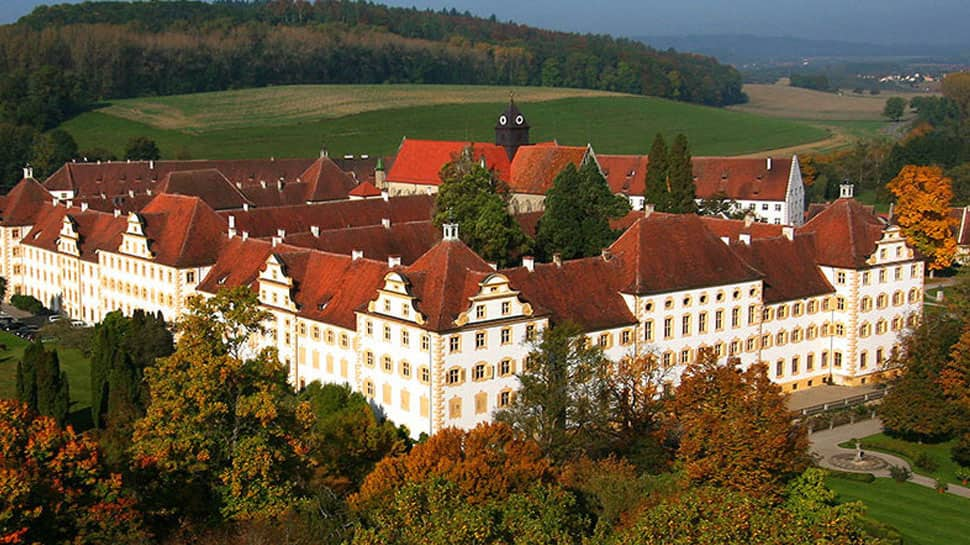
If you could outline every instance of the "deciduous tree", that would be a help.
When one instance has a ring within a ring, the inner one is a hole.
[[[900,120],[904,114],[907,103],[907,101],[900,97],[891,97],[886,100],[883,112],[883,116],[895,122]]]
[[[0,401],[0,543],[19,544],[140,544],[147,540],[134,500],[124,489],[120,475],[107,473],[100,462],[96,445],[85,436],[76,434],[70,426],[62,430],[51,417],[35,417],[26,405],[12,401]]]
[[[903,230],[909,242],[930,258],[928,265],[930,269],[938,270],[949,266],[955,254],[957,245],[953,233],[955,222],[949,215],[950,202],[953,196],[950,179],[944,176],[940,167],[906,165],[887,186],[897,200],[895,211],[897,222]]]
[[[787,479],[803,470],[808,463],[808,443],[805,429],[793,423],[780,388],[768,378],[763,364],[754,364],[744,371],[737,369],[737,359],[729,360],[726,365],[719,365],[713,351],[705,348],[700,350],[698,361],[686,369],[670,404],[673,419],[672,427],[679,440],[675,458],[692,484],[728,487],[756,497],[778,497]]]
[[[55,129],[41,135],[34,144],[32,161],[35,169],[35,175],[40,179],[45,178],[54,172],[64,164],[77,157],[78,149],[76,142],[69,133],[61,129]]]
[[[485,259],[503,265],[510,263],[512,259],[521,255],[529,247],[529,241],[518,224],[508,211],[509,191],[492,171],[473,159],[473,151],[470,147],[463,150],[460,155],[442,168],[440,175],[442,183],[436,196],[434,221],[437,226],[452,222],[460,224],[459,237],[470,247]]]
[[[295,394],[287,381],[287,371],[271,348],[263,349],[250,359],[242,357],[249,335],[262,331],[262,323],[269,315],[260,309],[255,294],[247,288],[226,289],[208,299],[192,297],[177,325],[180,336],[175,352],[144,371],[152,401],[144,418],[135,423],[132,451],[138,468],[155,471],[167,489],[199,491],[199,501],[211,496],[223,517],[244,519],[280,515],[300,496],[300,480],[307,466],[303,439],[312,418],[309,408],[296,402]]]
[[[161,156],[159,149],[155,141],[147,137],[141,136],[130,138],[125,146],[124,155],[126,159],[135,160],[158,160]]]
[[[964,128],[970,119],[970,72],[958,72],[949,74],[943,79],[941,86],[941,90],[944,96],[956,105],[960,113],[961,124]]]

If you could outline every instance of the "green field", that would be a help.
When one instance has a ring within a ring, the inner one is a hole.
[[[82,429],[88,427],[90,423],[90,414],[88,410],[91,400],[90,375],[90,361],[77,349],[58,349],[59,359],[62,371],[67,373],[72,404],[71,409],[71,422]],[[23,354],[27,341],[9,333],[0,331],[0,343],[6,346],[6,350],[0,350],[0,399],[11,399],[16,398],[16,367]]]
[[[916,473],[928,476],[935,479],[951,483],[960,484],[960,481],[956,478],[955,473],[959,466],[951,457],[950,452],[956,440],[930,444],[926,443],[920,444],[888,436],[882,433],[860,438],[864,447],[871,450],[884,452],[898,456],[908,461],[912,469]],[[929,471],[916,466],[914,459],[920,452],[924,453],[937,464],[937,470]],[[846,448],[854,448],[854,444],[844,443],[840,445]]]
[[[74,118],[63,125],[75,138],[81,149],[104,146],[120,156],[128,138],[144,134],[159,143],[163,157],[219,158],[314,157],[325,144],[333,154],[394,154],[403,137],[433,139],[493,141],[495,119],[505,106],[508,89],[475,87],[389,86],[301,86],[118,101]],[[586,92],[579,97],[576,90],[540,90],[532,102],[527,91],[515,95],[532,128],[531,137],[534,142],[555,140],[566,145],[592,144],[599,153],[646,153],[656,131],[671,137],[680,132],[687,134],[694,155],[737,155],[804,144],[828,138],[829,131],[800,122],[647,97]],[[343,104],[350,90],[367,98],[350,105]],[[446,104],[429,104],[435,95]],[[275,110],[270,107],[274,95],[278,104]],[[408,95],[418,93],[420,100]]]
[[[970,500],[950,494],[941,494],[931,489],[910,483],[898,483],[890,479],[880,478],[871,483],[865,483],[829,477],[827,485],[839,494],[839,502],[861,500],[868,507],[867,516],[894,527],[902,534],[907,545],[954,545],[967,542],[970,535]]]

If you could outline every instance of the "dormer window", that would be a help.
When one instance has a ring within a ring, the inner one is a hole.
[[[386,313],[390,313],[391,311],[391,302],[389,299],[385,299],[384,302],[384,312]]]
[[[479,304],[480,305],[476,305],[476,319],[484,319],[486,316],[486,310],[485,305]]]
[[[502,315],[506,315],[510,314],[511,310],[511,303],[507,301],[501,303],[501,311]]]

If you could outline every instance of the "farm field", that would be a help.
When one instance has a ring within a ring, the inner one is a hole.
[[[910,483],[898,483],[888,478],[880,478],[871,483],[866,483],[835,478],[828,478],[826,484],[838,493],[838,500],[842,502],[859,500],[866,504],[868,517],[892,526],[901,533],[907,545],[946,545],[965,543],[970,531],[970,500],[950,494],[941,494],[931,489]]]
[[[880,121],[884,126],[889,124],[881,115],[887,98],[897,95],[908,100],[916,96],[927,95],[923,93],[890,93],[875,95],[857,95],[850,92],[842,95],[788,86],[785,82],[776,84],[746,84],[743,89],[750,99],[748,103],[729,107],[729,109],[768,116],[816,121]]]
[[[387,85],[383,86],[298,86],[118,101],[72,119],[62,126],[73,135],[81,149],[104,147],[120,156],[129,137],[143,135],[156,140],[165,158],[196,158],[313,157],[325,144],[333,155],[354,154],[386,155],[394,153],[404,136],[412,138],[493,141],[494,118],[506,105],[509,89],[500,87]],[[681,131],[688,134],[694,155],[737,155],[822,141],[830,136],[829,130],[799,122],[654,98],[565,89],[516,89],[516,97],[532,127],[531,137],[534,142],[555,140],[565,145],[593,145],[599,153],[646,153],[656,131],[672,137]],[[357,102],[347,93],[360,93]]]

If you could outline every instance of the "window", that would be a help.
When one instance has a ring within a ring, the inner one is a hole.
[[[186,273],[186,282],[191,284],[195,282],[195,272],[190,271]]]
[[[484,319],[486,316],[486,309],[485,305],[479,304],[480,305],[476,305],[476,318],[479,319]]]
[[[723,328],[723,310],[716,310],[715,313],[715,330],[720,332]]]
[[[457,384],[461,382],[462,374],[461,370],[457,368],[453,368],[448,371],[446,375],[446,383],[450,385]]]
[[[862,274],[862,283],[863,285],[868,286],[871,282],[871,274],[868,270]]]
[[[402,361],[400,365],[401,365],[401,375],[406,378],[411,378],[411,364],[406,361]]]
[[[423,366],[419,368],[418,377],[420,382],[424,384],[430,383],[430,371],[428,367]]]
[[[757,316],[756,309],[757,307],[754,305],[749,305],[748,310],[748,325],[752,325],[752,324],[756,323]]]
[[[895,280],[901,280],[903,275],[903,271],[901,266],[897,266],[894,271],[894,274]],[[897,251],[899,250],[897,247]]]
[[[868,296],[863,296],[860,301],[860,310],[865,312],[872,309],[872,299]]]
[[[841,271],[840,271],[836,273],[836,283],[839,284],[845,284],[846,282],[846,273]]]
[[[460,337],[456,335],[452,335],[454,336],[449,337],[449,352],[453,353],[460,351]]]
[[[474,381],[480,381],[489,378],[488,368],[486,364],[482,363],[474,365],[473,370],[472,377]]]
[[[766,211],[769,209],[769,205],[766,203],[762,203],[761,208],[761,210]]]
[[[780,203],[776,203],[774,206],[775,211],[781,212],[780,211],[782,210],[782,206]]]
[[[664,338],[669,340],[672,336],[672,318],[667,316],[664,320]]]
[[[784,345],[787,341],[787,334],[785,331],[781,331],[776,334],[776,345]]]
[[[884,269],[880,269],[878,273],[879,277],[879,282],[881,283],[885,283],[886,281],[886,270]]]
[[[781,320],[787,318],[788,312],[788,308],[786,305],[782,305],[777,308],[776,315],[777,319]]]
[[[791,360],[791,374],[793,375],[797,375],[799,371],[799,357],[797,356],[793,356]]]
[[[403,347],[409,347],[410,345],[410,335],[408,330],[402,329],[401,334],[401,343]]]
[[[773,318],[773,310],[770,308],[764,308],[762,312],[762,321],[764,322],[771,321]]]
[[[807,312],[811,314],[813,314],[818,311],[817,310],[817,301],[815,300],[810,300],[807,305]]]
[[[511,341],[511,328],[503,328],[500,333],[500,341],[502,345],[508,345]]]
[[[813,371],[814,365],[814,354],[809,353],[806,357],[806,371],[809,372]]]
[[[772,344],[772,336],[769,334],[765,334],[761,336],[761,346],[763,349],[770,348]]]
[[[384,325],[383,328],[383,337],[384,341],[389,342],[391,341],[391,327],[388,325]]]
[[[621,344],[626,345],[630,344],[631,340],[631,334],[630,330],[623,330],[621,333]]]
[[[535,324],[527,324],[525,332],[525,338],[528,342],[535,338]]]
[[[902,305],[904,301],[904,295],[902,291],[897,291],[893,293],[892,300],[892,305],[897,306]]]
[[[885,308],[887,305],[888,297],[887,295],[883,293],[884,294],[879,294],[877,297],[876,303],[878,308],[881,309]]]
[[[729,347],[730,351],[730,355],[735,355],[741,352],[741,345],[740,341],[735,340],[730,343]]]
[[[504,408],[511,406],[512,396],[512,392],[507,390],[506,390],[499,393],[498,398],[498,403],[497,403],[499,407]]]
[[[691,315],[684,315],[682,318],[682,328],[681,326],[683,336],[689,336],[691,333]]]
[[[369,367],[373,367],[375,362],[375,358],[373,353],[369,351],[368,351],[366,352],[365,353],[365,365]]]
[[[707,333],[707,320],[708,316],[706,312],[703,312],[698,315],[698,333],[700,334]]]
[[[690,349],[685,349],[681,351],[680,358],[680,362],[681,364],[685,364],[689,363],[690,359],[690,355],[691,353]]]
[[[406,302],[401,304],[401,313],[404,317],[408,317],[409,315],[409,303]]]
[[[608,348],[610,344],[610,335],[606,333],[599,335],[597,342],[598,346],[602,348]]]
[[[880,319],[876,324],[876,334],[883,334],[887,332],[888,325],[885,319]]]
[[[430,336],[424,333],[421,337],[421,350],[424,351],[429,351],[430,349]]]
[[[368,336],[372,336],[373,334],[373,325],[372,321],[368,320],[367,320],[365,325],[366,327],[366,335]]]
[[[803,336],[802,330],[800,328],[796,328],[792,331],[791,335],[790,340],[795,343],[799,342],[802,340]]]
[[[373,382],[370,380],[365,380],[364,385],[364,391],[366,396],[373,399],[375,391]]]
[[[515,372],[514,364],[513,360],[507,358],[499,361],[499,376],[509,376]]]
[[[667,352],[663,353],[662,358],[662,362],[664,366],[671,366],[672,356],[671,352]]]
[[[859,368],[862,369],[866,369],[868,364],[868,354],[864,351],[860,353],[859,358]]]
[[[341,348],[348,348],[349,346],[349,337],[347,334],[343,333],[340,336],[340,344]]]
[[[382,357],[382,367],[385,372],[391,373],[393,369],[393,365],[392,360],[389,356],[386,355]]]
[[[740,323],[740,308],[736,307],[732,309],[731,320],[731,328],[738,328]]]
[[[842,353],[840,352],[834,352],[833,355],[833,366],[839,368],[841,368],[842,364]]]
[[[475,333],[475,349],[482,349],[486,347],[486,333],[481,331]]]
[[[511,310],[511,303],[507,301],[501,303],[501,312],[503,316],[506,315],[510,314]]]
[[[859,335],[862,337],[868,337],[871,333],[871,324],[867,323],[864,323],[860,326],[859,331]]]
[[[646,320],[644,323],[644,339],[647,341],[654,341],[654,332],[653,327],[654,325],[653,320]]]
[[[389,313],[391,312],[391,302],[389,299],[385,299],[384,302],[383,309],[384,307],[384,312]]]
[[[876,365],[881,365],[883,362],[883,350],[884,349],[880,348],[876,350],[875,361]]]
[[[775,373],[776,377],[780,377],[783,376],[784,370],[784,361],[779,359],[776,363],[775,369]]]

